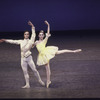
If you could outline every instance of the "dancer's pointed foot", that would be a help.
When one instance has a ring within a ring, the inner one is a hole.
[[[30,88],[30,85],[26,85],[21,88]]]
[[[82,51],[81,49],[76,49],[78,50],[74,50],[74,53]]]
[[[51,81],[50,81],[48,82],[47,83],[47,88],[49,88],[49,86],[51,83]]]
[[[39,80],[39,83],[43,86],[45,86],[45,83],[41,80]]]

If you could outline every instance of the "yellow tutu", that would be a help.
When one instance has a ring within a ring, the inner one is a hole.
[[[37,64],[38,66],[47,64],[48,63],[50,59],[54,58],[57,51],[58,51],[58,47],[54,46],[49,46],[45,47],[46,43],[47,43],[47,39],[44,39],[42,42],[36,45],[37,49],[39,52],[37,60]]]

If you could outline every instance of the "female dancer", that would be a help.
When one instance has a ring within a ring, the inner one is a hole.
[[[46,48],[46,44],[49,37],[51,36],[50,31],[50,26],[48,22],[46,21],[45,20],[45,25],[46,23],[48,27],[45,39],[42,38],[44,38],[44,34],[43,30],[41,30],[38,36],[39,38],[40,39],[36,41],[33,45],[34,47],[36,44],[36,47],[39,53],[38,56],[37,60],[37,64],[38,66],[45,65],[47,77],[47,82],[46,87],[48,88],[51,83],[50,78],[51,73],[50,68],[50,63],[49,65],[50,59],[54,58],[56,54],[59,54],[73,52],[74,53],[82,51],[80,50],[82,49],[72,50],[66,50],[68,49],[62,50],[58,50],[58,47],[54,46],[47,46]]]

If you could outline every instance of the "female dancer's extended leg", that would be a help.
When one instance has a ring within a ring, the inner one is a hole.
[[[56,54],[58,54],[69,53],[73,52],[74,53],[82,51],[80,50],[82,49],[73,50],[69,50],[66,49],[62,50],[58,50]]]

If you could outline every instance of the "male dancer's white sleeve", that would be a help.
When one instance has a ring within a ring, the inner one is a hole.
[[[34,45],[36,35],[35,30],[36,29],[32,27],[32,34],[30,39],[28,43],[24,48],[25,53],[26,52],[29,51],[32,47],[33,43]]]
[[[15,44],[19,45],[21,42],[21,40],[16,40],[6,39],[5,42],[13,44]]]
[[[35,28],[32,28],[32,32],[31,39],[32,45],[34,43],[36,35],[35,30]]]

